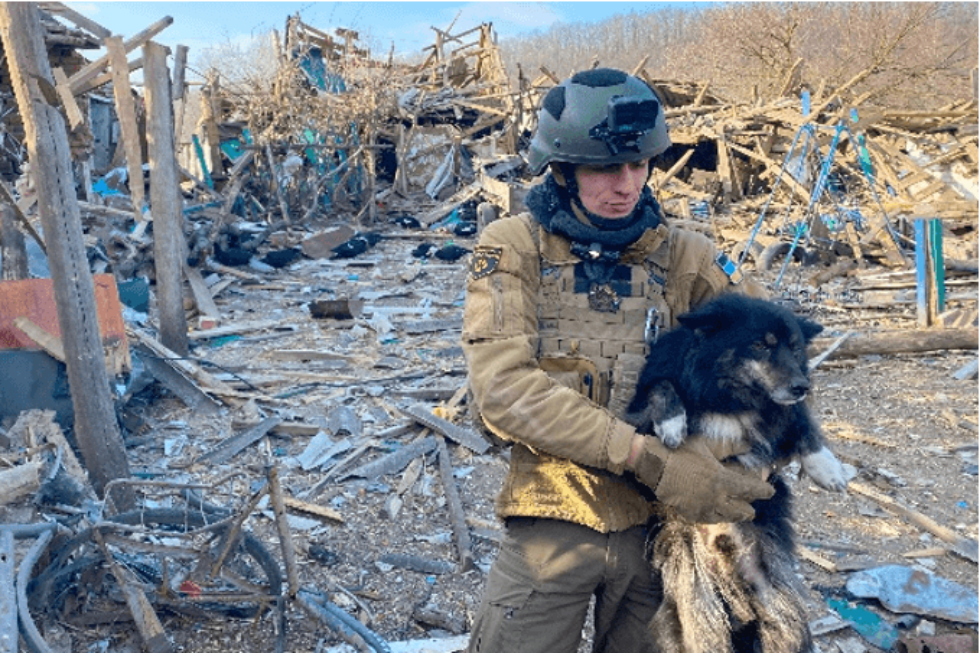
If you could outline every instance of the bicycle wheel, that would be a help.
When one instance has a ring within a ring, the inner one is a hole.
[[[103,538],[115,564],[127,567],[138,580],[153,605],[175,612],[200,616],[209,613],[219,616],[250,618],[277,601],[281,597],[282,575],[278,561],[255,536],[247,532],[240,532],[230,547],[226,546],[229,527],[197,510],[175,508],[134,511],[112,516],[112,526],[102,527]],[[68,540],[49,564],[32,581],[29,596],[31,608],[43,612],[98,612],[109,603],[118,603],[122,600],[110,566],[92,536],[92,529],[86,529]],[[216,564],[227,547],[227,553],[220,564]]]

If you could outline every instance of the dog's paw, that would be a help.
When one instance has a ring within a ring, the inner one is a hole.
[[[801,460],[802,469],[817,485],[825,489],[835,491],[842,491],[846,488],[848,480],[846,472],[842,464],[826,446],[816,452],[803,456]]]
[[[669,448],[676,448],[687,438],[687,421],[685,413],[680,413],[672,417],[655,423],[654,426],[654,432],[659,437],[663,444]]]

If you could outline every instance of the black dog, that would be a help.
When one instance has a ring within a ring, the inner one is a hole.
[[[734,457],[733,461],[760,472],[777,490],[771,499],[754,503],[756,518],[750,522],[708,525],[691,523],[673,514],[664,514],[651,528],[648,554],[662,581],[664,597],[651,625],[657,649],[663,653],[807,653],[813,650],[805,607],[794,572],[794,535],[790,489],[777,470],[796,457],[804,470],[819,486],[840,491],[847,484],[843,468],[826,446],[821,432],[804,402],[810,388],[805,348],[822,327],[770,302],[733,294],[722,296],[694,312],[679,317],[680,326],[662,336],[651,347],[626,417],[641,431],[655,433],[668,447],[676,447],[687,437],[703,437],[714,450],[747,451]]]

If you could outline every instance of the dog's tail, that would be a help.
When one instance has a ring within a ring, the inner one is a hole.
[[[759,641],[763,653],[804,653],[812,650],[805,609],[794,573],[792,556],[767,537],[759,537],[753,526],[729,524],[709,526],[673,521],[665,524],[657,536],[651,552],[655,569],[659,571],[664,589],[663,601],[652,622],[653,636],[660,650],[666,653],[732,653],[734,639],[745,637]]]
[[[657,537],[652,550],[654,567],[659,571],[664,589],[663,601],[652,622],[653,635],[659,650],[665,653],[727,653],[731,651],[731,627],[722,589],[716,581],[717,571],[712,569],[713,557],[705,548],[705,542],[696,530],[697,526],[681,522],[673,521],[665,524]]]

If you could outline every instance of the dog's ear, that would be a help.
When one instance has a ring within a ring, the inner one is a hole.
[[[801,329],[805,339],[807,342],[811,341],[814,337],[823,331],[824,327],[818,323],[802,317],[797,317],[797,320]]]

